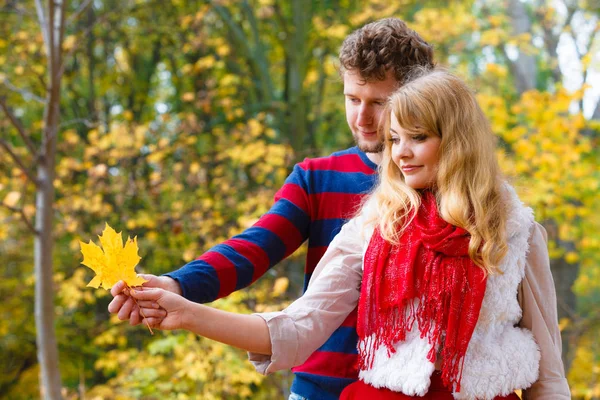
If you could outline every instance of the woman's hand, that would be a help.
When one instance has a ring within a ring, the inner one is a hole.
[[[268,355],[272,354],[270,335],[266,321],[258,315],[245,315],[227,312],[203,305],[194,303],[181,296],[160,288],[152,288],[142,287],[129,290],[129,294],[136,299],[140,308],[140,313],[149,326],[164,330],[185,329],[204,337],[237,347],[247,351]]]
[[[142,318],[139,312],[139,308],[127,292],[127,285],[122,281],[118,281],[111,289],[111,293],[114,297],[108,306],[108,311],[113,314],[116,314],[120,320],[128,320],[132,326],[138,325],[142,322]],[[147,280],[142,286],[149,287],[160,288],[181,295],[182,293],[181,287],[177,281],[167,276],[157,276],[149,274],[139,274],[139,276]]]
[[[185,321],[184,316],[189,313],[193,303],[179,295],[160,288],[148,288],[142,287],[130,290],[129,294],[136,299],[140,309],[140,315],[144,318],[143,322],[148,324],[151,327],[166,330],[185,329]]]

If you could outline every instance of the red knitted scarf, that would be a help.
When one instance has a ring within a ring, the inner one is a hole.
[[[426,336],[431,346],[428,356],[429,361],[436,362],[437,350],[441,345],[442,377],[445,384],[459,392],[465,354],[479,316],[486,286],[486,278],[482,269],[475,265],[468,255],[470,233],[446,222],[439,216],[435,196],[429,191],[423,191],[422,203],[413,220],[401,234],[399,245],[393,245],[383,239],[378,228],[373,234],[364,258],[364,273],[359,304],[357,329],[359,337],[364,340],[359,349],[361,369],[373,368],[374,351],[383,345],[387,348],[388,356],[395,352],[393,345],[404,340],[416,321],[422,339]]]

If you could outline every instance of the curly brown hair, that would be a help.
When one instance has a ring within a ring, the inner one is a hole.
[[[387,71],[392,70],[397,81],[401,84],[406,80],[407,75],[413,67],[418,66],[429,68],[434,67],[432,46],[406,25],[405,21],[395,18],[386,18],[368,24],[350,34],[344,41],[340,50],[340,72],[349,71],[357,71],[365,82],[385,79]]]

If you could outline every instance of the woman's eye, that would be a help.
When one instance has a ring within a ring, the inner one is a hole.
[[[412,138],[412,139],[418,142],[422,142],[426,140],[427,139],[427,135],[421,134],[417,135],[413,135]]]
[[[392,137],[388,140],[393,144],[398,144],[400,143],[400,139],[397,137]]]

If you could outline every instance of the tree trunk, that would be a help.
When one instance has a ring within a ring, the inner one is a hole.
[[[536,62],[534,56],[525,54],[520,51],[517,59],[510,64],[511,69],[516,81],[517,90],[519,94],[536,87],[536,79],[537,73]],[[517,35],[525,33],[531,33],[531,21],[524,4],[519,0],[510,0],[508,12],[512,22],[513,30],[513,34]]]
[[[40,391],[42,399],[56,400],[62,398],[58,351],[54,321],[53,255],[54,238],[53,233],[53,208],[55,192],[54,188],[56,145],[60,115],[60,88],[62,77],[62,46],[64,30],[64,20],[65,0],[59,2],[49,0],[47,8],[43,6],[40,0],[35,1],[47,51],[49,83],[47,88],[46,103],[44,114],[44,126],[41,149],[37,167],[36,218],[35,222],[36,234],[34,242],[34,266],[36,282],[35,289],[35,311],[37,354],[40,367]]]
[[[54,192],[53,182],[54,174],[54,154],[47,154],[38,166],[38,180],[39,186],[36,196],[36,226],[37,233],[34,243],[34,257],[36,282],[35,291],[35,307],[36,337],[38,360],[40,366],[41,384],[41,398],[46,399],[61,399],[61,382],[58,358],[58,350],[55,332],[54,319],[53,259],[53,251],[54,239],[52,233],[52,228]]]

